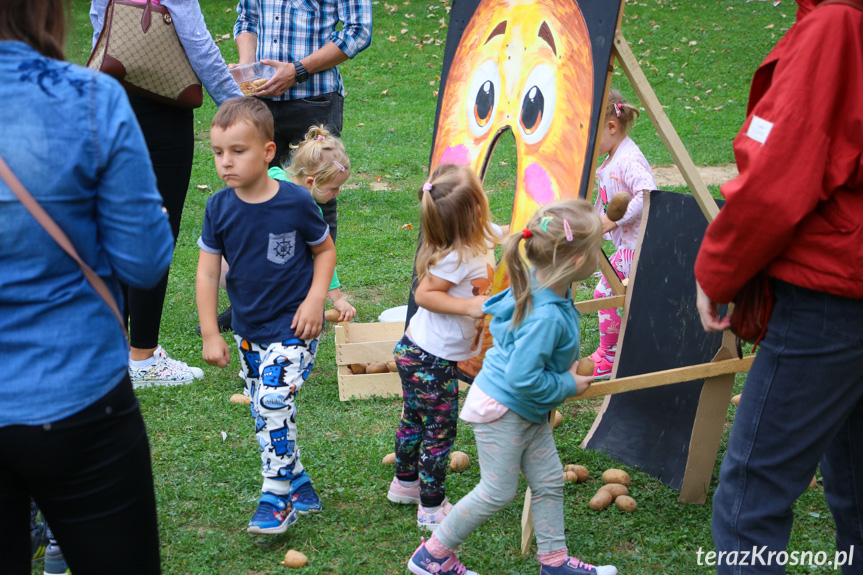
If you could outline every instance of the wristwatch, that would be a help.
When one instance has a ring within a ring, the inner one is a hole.
[[[295,67],[295,79],[297,83],[302,83],[306,82],[309,78],[309,74],[301,62],[299,60],[292,63]]]

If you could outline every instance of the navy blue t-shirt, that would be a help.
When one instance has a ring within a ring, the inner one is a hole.
[[[276,195],[265,203],[253,204],[242,201],[233,188],[226,188],[208,198],[199,247],[206,252],[223,255],[230,266],[226,279],[226,286],[233,310],[232,328],[236,334],[254,343],[270,343],[295,337],[291,325],[296,310],[307,296],[313,277],[313,255],[309,248],[325,241],[329,234],[329,229],[311,195],[305,188],[283,181]]]

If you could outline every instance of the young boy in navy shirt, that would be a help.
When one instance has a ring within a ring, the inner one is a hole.
[[[261,454],[263,483],[259,505],[247,528],[250,533],[275,534],[284,532],[297,518],[297,513],[319,512],[322,505],[300,460],[297,438],[295,397],[313,367],[319,333],[322,329],[324,305],[336,262],[336,253],[328,228],[309,192],[293,183],[273,180],[266,173],[275,152],[273,118],[265,104],[255,98],[239,98],[224,103],[212,121],[210,137],[218,175],[228,186],[208,199],[201,236],[196,288],[197,303],[203,341],[203,358],[208,364],[227,368],[231,353],[216,324],[221,257],[230,264],[225,285],[234,310],[232,322]]]

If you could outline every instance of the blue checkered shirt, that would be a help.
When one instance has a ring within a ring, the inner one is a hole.
[[[351,59],[370,44],[372,32],[372,11],[371,0],[240,0],[237,7],[238,16],[234,29],[234,37],[246,32],[257,35],[257,58],[289,62],[300,60],[332,41]],[[338,91],[343,96],[344,88],[338,67],[334,67],[311,75],[307,82],[295,85],[283,95],[274,100],[294,100]],[[341,20],[344,24],[343,29],[337,32],[336,25]]]

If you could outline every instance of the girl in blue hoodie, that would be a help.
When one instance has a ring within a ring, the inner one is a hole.
[[[505,239],[503,258],[509,270],[511,287],[486,301],[482,309],[492,317],[490,328],[494,341],[468,395],[460,417],[474,425],[482,481],[454,507],[428,541],[421,544],[408,562],[409,571],[419,575],[473,575],[457,560],[456,551],[470,533],[515,499],[520,471],[525,476],[533,495],[533,520],[542,575],[616,575],[617,569],[612,566],[595,567],[570,556],[565,543],[563,509],[563,471],[549,423],[549,413],[567,398],[585,392],[594,377],[576,375],[579,349],[579,317],[570,293],[570,283],[588,277],[595,267],[602,240],[601,220],[586,200],[560,200],[540,208],[524,229]],[[523,243],[524,253],[534,270],[529,269],[520,252]]]

